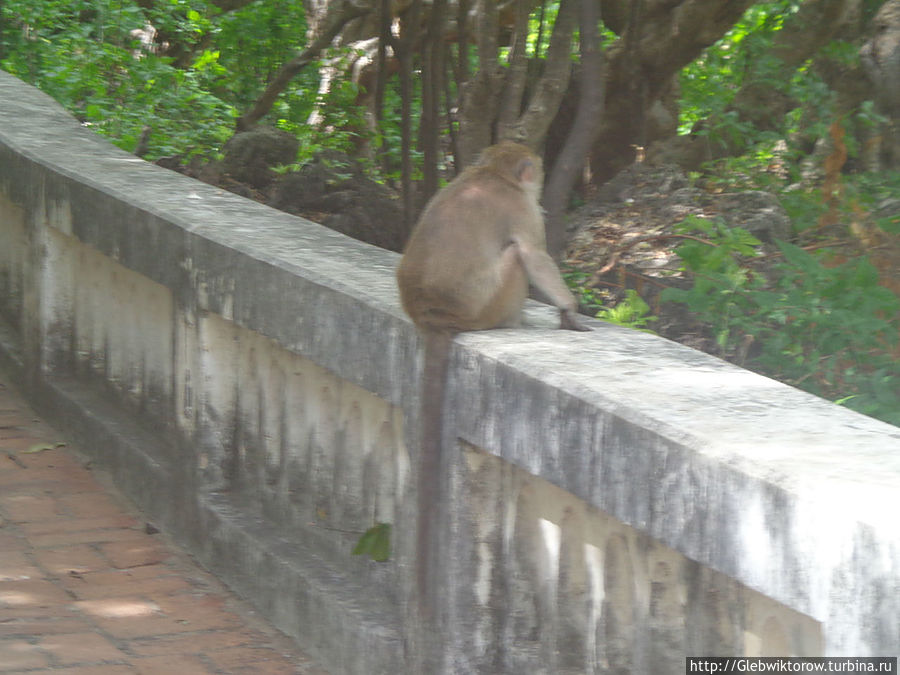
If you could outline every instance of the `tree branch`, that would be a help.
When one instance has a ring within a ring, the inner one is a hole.
[[[433,0],[427,26],[427,37],[424,48],[423,65],[422,114],[420,128],[423,153],[423,189],[422,200],[426,201],[437,191],[439,184],[439,175],[438,168],[440,148],[440,101],[443,90],[444,62],[444,13],[446,6],[446,0]]]
[[[484,147],[490,144],[492,139],[492,125],[495,118],[499,97],[499,85],[502,75],[498,70],[497,60],[499,20],[497,4],[496,0],[479,0],[477,39],[479,69],[472,79],[466,83],[463,89],[459,108],[460,144],[459,142],[460,166],[464,167],[472,163]]]
[[[572,38],[577,17],[577,0],[561,0],[548,47],[545,69],[529,105],[516,124],[510,125],[504,138],[524,143],[533,148],[540,147],[568,86],[572,68],[570,55]]]
[[[355,5],[351,2],[345,2],[333,16],[332,20],[327,23],[325,30],[321,33],[297,56],[284,64],[259,98],[250,112],[238,118],[236,125],[236,131],[244,131],[253,127],[258,120],[268,113],[278,96],[298,73],[318,56],[329,45],[348,22],[369,12],[369,8]]]
[[[509,55],[509,67],[504,90],[498,123],[498,137],[503,138],[507,137],[507,129],[516,123],[521,113],[523,97],[528,73],[528,63],[526,50],[528,34],[528,25],[530,5],[526,0],[519,0],[516,5],[514,30],[512,38],[512,45]]]

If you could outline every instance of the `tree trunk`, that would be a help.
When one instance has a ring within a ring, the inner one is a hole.
[[[441,125],[440,124],[441,98],[443,90],[444,66],[444,13],[446,6],[446,0],[433,0],[431,11],[429,16],[427,38],[424,47],[422,111],[420,132],[422,143],[424,165],[423,170],[423,187],[422,202],[426,201],[437,191],[439,183],[438,165],[439,161]]]
[[[508,127],[503,138],[523,143],[535,149],[542,148],[547,131],[555,116],[567,89],[572,69],[571,53],[573,32],[577,20],[578,0],[561,0],[548,47],[544,70],[524,113],[519,117],[518,121]]]
[[[637,145],[646,145],[648,140],[646,132],[648,113],[670,85],[671,77],[727,32],[751,4],[753,0],[685,0],[674,5],[648,0],[635,0],[629,6],[632,12],[624,29],[625,38],[621,37],[606,50],[607,81],[606,104],[599,134],[591,155],[591,167],[595,182],[604,182],[634,160]],[[623,8],[613,3],[617,22],[622,20]],[[604,3],[604,19],[608,17]]]
[[[574,122],[562,150],[557,157],[546,182],[543,204],[546,211],[548,252],[556,258],[562,253],[566,241],[565,212],[572,189],[582,169],[597,132],[604,105],[603,58],[599,33],[597,29],[599,22],[599,7],[595,0],[580,0],[579,27],[581,67],[580,76],[580,94]]]
[[[502,89],[503,75],[499,70],[498,61],[498,42],[499,20],[496,0],[478,0],[477,39],[477,47],[480,69],[463,87],[459,110],[459,160],[461,167],[469,166],[475,160],[483,148],[491,144],[493,123],[499,103],[499,93]]]
[[[868,141],[866,151],[870,157],[869,162],[872,168],[885,169],[900,169],[900,0],[889,0],[879,10],[872,23],[871,36],[860,52],[864,67],[873,87],[877,111],[885,117],[885,121],[879,124],[877,130]]]

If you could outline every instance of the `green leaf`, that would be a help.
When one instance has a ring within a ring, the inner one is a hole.
[[[57,442],[55,443],[38,443],[30,446],[21,454],[34,454],[45,451],[58,449],[67,445],[63,442]]]
[[[781,251],[787,263],[792,265],[809,274],[815,274],[817,277],[822,267],[818,260],[812,255],[803,249],[795,245],[785,241],[777,240],[776,244]]]
[[[600,308],[596,315],[599,318],[615,324],[648,332],[653,332],[643,327],[649,322],[656,321],[658,317],[649,315],[650,307],[634,289],[627,289],[625,298],[612,308]]]
[[[385,562],[389,560],[391,551],[390,538],[391,525],[387,523],[379,523],[363,533],[352,552],[353,555],[367,555],[377,562]]]

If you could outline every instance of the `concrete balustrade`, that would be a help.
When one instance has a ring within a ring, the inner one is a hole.
[[[401,311],[393,278],[398,256],[141,161],[83,128],[45,95],[0,71],[0,353],[39,407],[80,442],[154,521],[336,673],[408,673],[416,626],[408,617],[415,546],[415,489],[420,352],[416,332]],[[591,334],[553,330],[554,312],[533,302],[524,328],[464,334],[455,341],[448,395],[446,499],[438,530],[442,603],[437,641],[439,668],[446,673],[681,673],[686,655],[895,655],[900,642],[900,430],[668,341],[595,321]],[[392,524],[392,560],[379,564],[350,553],[360,534],[378,521]]]

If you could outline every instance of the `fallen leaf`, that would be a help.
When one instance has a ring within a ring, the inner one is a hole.
[[[31,445],[28,449],[22,451],[22,454],[33,454],[49,450],[58,449],[67,445],[63,442],[58,442],[56,443],[40,443]]]

